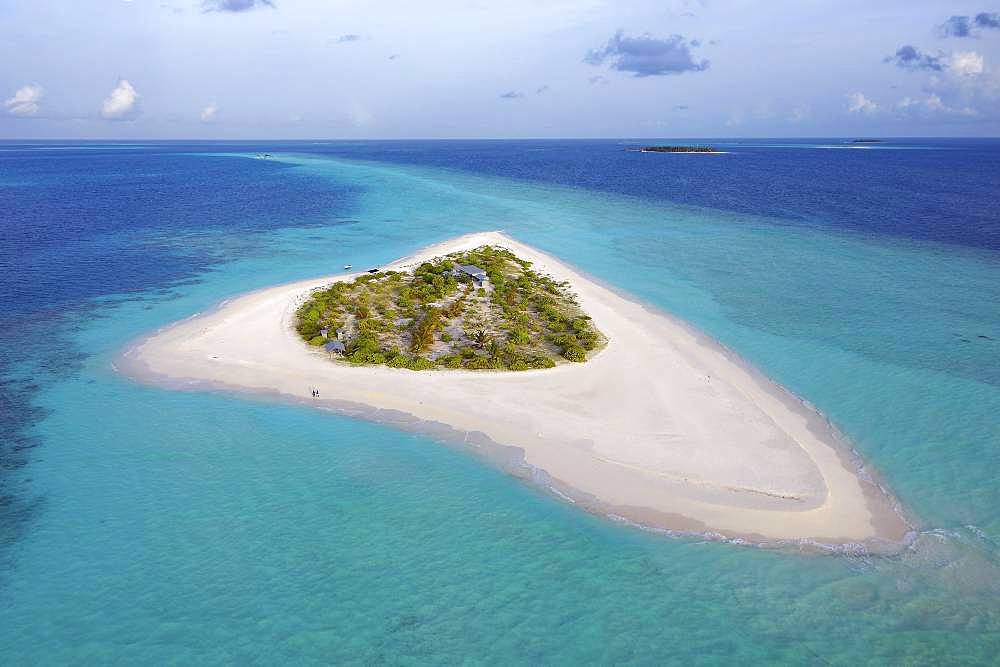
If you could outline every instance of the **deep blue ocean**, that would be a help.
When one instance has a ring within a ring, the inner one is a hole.
[[[411,664],[997,664],[1000,633],[1000,140],[895,140],[858,149],[841,140],[713,140],[723,155],[643,154],[637,141],[503,141],[30,143],[0,142],[0,664],[257,664],[366,663]],[[387,261],[458,234],[496,229],[548,251],[630,295],[685,318],[815,405],[849,436],[866,463],[899,499],[918,532],[910,548],[894,556],[804,554],[651,533],[584,513],[463,450],[392,428],[299,407],[213,393],[175,392],[138,385],[114,372],[113,359],[134,338],[254,288]]]

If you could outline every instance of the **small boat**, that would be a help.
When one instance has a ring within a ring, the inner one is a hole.
[[[343,266],[344,270],[349,270],[353,267],[352,266],[351,264],[347,264]]]

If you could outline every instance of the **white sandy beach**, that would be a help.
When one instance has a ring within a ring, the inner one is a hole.
[[[496,443],[522,449],[525,463],[547,474],[536,476],[589,510],[622,517],[647,526],[718,534],[764,542],[800,540],[834,544],[901,540],[908,527],[876,484],[860,479],[849,448],[819,415],[689,325],[631,301],[584,276],[553,258],[499,233],[479,233],[434,246],[384,268],[402,268],[439,255],[487,244],[502,245],[534,263],[536,269],[571,283],[582,307],[608,339],[607,346],[587,362],[528,372],[414,371],[333,363],[323,352],[305,345],[293,329],[295,309],[312,290],[348,276],[318,278],[256,291],[227,302],[217,309],[173,325],[141,341],[122,355],[121,370],[139,379],[181,387],[211,387],[280,395],[338,409],[349,403],[397,411],[454,428],[453,437],[480,432]],[[319,387],[322,399],[311,399],[310,388]]]

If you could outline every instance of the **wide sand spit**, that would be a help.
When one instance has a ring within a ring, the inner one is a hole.
[[[855,452],[824,417],[725,348],[684,322],[625,297],[552,257],[496,231],[467,235],[429,247],[384,269],[407,270],[428,259],[489,244],[504,247],[533,263],[536,270],[569,282],[582,307],[607,339],[607,345],[583,363],[565,363],[551,369],[516,372],[446,370],[422,371],[348,365],[303,342],[294,330],[296,308],[315,290],[358,273],[312,279],[260,290],[223,302],[218,308],[166,327],[125,350],[115,366],[135,379],[181,389],[220,389],[278,396],[427,433],[477,448],[520,476],[530,478],[584,509],[648,527],[767,545],[810,545],[839,548],[895,549],[911,530],[892,497],[863,467]],[[310,397],[314,386],[322,398]]]

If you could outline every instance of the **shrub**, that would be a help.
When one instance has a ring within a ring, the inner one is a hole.
[[[399,309],[403,310],[407,310],[413,307],[414,303],[413,304],[411,289],[404,287],[400,291],[396,299],[396,304]]]
[[[368,333],[364,334],[359,334],[351,343],[349,347],[349,357],[352,361],[357,360],[358,363],[374,363],[366,360],[369,356],[380,352],[378,339],[372,334]]]
[[[309,340],[318,335],[320,327],[319,322],[321,315],[321,311],[314,301],[311,300],[302,305],[297,311],[298,321],[295,328],[304,339]]]
[[[589,330],[578,335],[579,340],[584,349],[589,350],[593,350],[596,346],[599,338],[595,332]]]
[[[360,320],[357,325],[359,334],[373,334],[379,332],[384,331],[386,327],[382,321],[372,318]]]
[[[445,342],[451,342],[453,339],[452,335],[448,332],[446,331],[441,334],[441,340]]]
[[[564,349],[570,346],[578,344],[575,336],[568,334],[559,334],[551,337],[551,341],[556,345],[562,349]]]
[[[408,368],[416,371],[434,369],[434,362],[426,358],[419,356],[417,356],[409,361]]]
[[[482,356],[475,356],[466,363],[467,368],[475,370],[486,370],[492,368],[491,360],[489,358]]]
[[[523,345],[530,343],[530,333],[526,327],[522,326],[514,326],[508,333],[509,338],[514,344]]]
[[[458,316],[463,312],[465,305],[465,300],[468,295],[467,291],[449,304],[445,309],[445,315],[450,318],[454,318]]]
[[[320,327],[317,323],[300,322],[296,327],[296,329],[303,338],[308,341],[318,335]]]
[[[318,335],[308,341],[310,345],[315,346],[320,346],[325,343],[327,339],[322,336]]]
[[[556,365],[554,361],[548,357],[540,356],[536,356],[531,362],[531,367],[538,369],[545,369],[554,367]]]
[[[563,357],[571,361],[578,362],[582,362],[586,360],[586,354],[583,348],[576,344],[565,347],[561,352]]]
[[[440,311],[434,308],[429,308],[421,321],[414,328],[412,332],[411,345],[411,351],[417,353],[427,350],[433,342],[434,334],[440,323],[441,318]]]
[[[548,320],[552,323],[560,323],[564,320],[562,314],[552,305],[548,303],[543,303],[539,308],[540,312],[544,318]]]
[[[461,356],[453,354],[438,359],[438,363],[443,366],[453,369],[461,367],[463,360]]]
[[[401,354],[399,354],[390,357],[387,366],[394,368],[408,368],[410,363],[410,359],[406,356]]]

